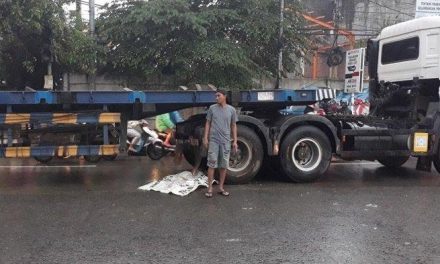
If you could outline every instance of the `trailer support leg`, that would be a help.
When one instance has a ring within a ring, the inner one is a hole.
[[[128,116],[129,116],[127,112],[122,112],[121,114],[120,131],[120,135],[119,140],[120,144],[119,149],[120,153],[125,153],[126,151],[127,145],[126,147],[127,135],[127,130]]]
[[[103,137],[104,145],[109,145],[109,129],[107,124],[106,123],[103,127]]]
[[[8,128],[7,131],[7,146],[10,147],[11,147],[13,142],[11,141],[13,141],[12,136],[12,128]],[[12,108],[11,105],[7,105],[7,113],[11,113],[12,112]]]
[[[103,137],[104,145],[109,145],[109,129],[108,124],[104,124],[103,129]],[[108,110],[108,109],[107,105],[104,105],[103,109],[106,113]]]

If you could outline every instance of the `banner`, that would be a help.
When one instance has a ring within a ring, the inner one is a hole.
[[[428,16],[440,16],[440,0],[417,0],[415,16],[416,18]]]
[[[363,48],[350,50],[346,52],[346,59],[345,78],[345,82],[344,93],[358,93],[362,91],[363,85],[364,63],[365,51],[364,47]]]

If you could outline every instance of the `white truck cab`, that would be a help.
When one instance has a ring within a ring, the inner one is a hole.
[[[377,39],[379,42],[379,51],[377,72],[378,82],[395,82],[410,81],[416,78],[421,80],[432,79],[440,79],[440,17],[423,17],[394,25],[384,28]]]

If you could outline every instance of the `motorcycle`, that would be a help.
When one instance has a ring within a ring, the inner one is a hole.
[[[162,133],[159,133],[154,130],[149,128],[148,126],[144,126],[142,129],[141,137],[138,143],[133,147],[136,151],[129,151],[128,155],[135,156],[144,156],[146,155],[153,160],[158,160],[170,153],[175,153],[175,146],[168,147],[163,144],[166,134]],[[127,145],[129,145],[133,138],[127,138]]]
[[[339,103],[337,102],[333,99],[329,100],[324,100],[319,103],[319,107],[328,115],[351,115],[351,112],[349,108],[349,104],[347,102],[343,101]]]

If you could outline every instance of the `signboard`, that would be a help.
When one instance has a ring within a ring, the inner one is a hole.
[[[44,89],[48,89],[52,90],[53,88],[53,76],[51,75],[45,75],[44,78]]]
[[[440,16],[440,0],[417,0],[416,4],[416,8],[415,17],[417,18],[427,16]]]
[[[274,99],[274,93],[272,92],[258,92],[257,97],[258,101],[273,101]]]
[[[345,93],[357,93],[362,92],[363,84],[364,63],[365,51],[364,47],[363,48],[350,50],[346,52],[346,56],[345,79],[345,90],[344,88]]]

